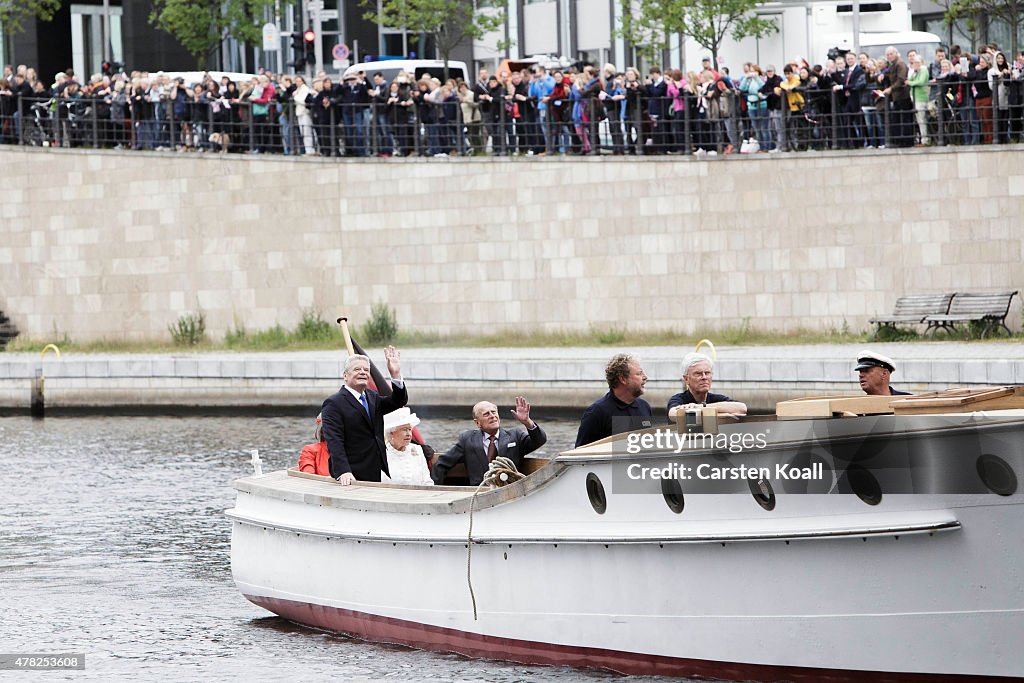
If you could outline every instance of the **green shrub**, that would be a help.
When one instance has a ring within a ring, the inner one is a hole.
[[[916,331],[906,328],[895,327],[888,325],[882,325],[876,331],[873,336],[873,340],[882,342],[905,341],[910,341],[920,339],[920,335]]]
[[[361,326],[361,336],[365,339],[366,343],[373,344],[389,343],[394,340],[398,332],[398,327],[395,315],[391,308],[384,302],[376,302],[371,305],[371,317]]]
[[[230,348],[234,348],[244,346],[247,341],[247,333],[244,326],[238,325],[236,321],[233,327],[225,332],[225,345]]]
[[[248,336],[246,346],[256,349],[280,349],[289,346],[289,336],[286,330],[279,323],[266,330],[260,331]]]
[[[591,333],[596,337],[598,342],[602,345],[610,345],[622,343],[626,338],[626,332],[624,327],[618,326],[613,326],[606,329],[601,329],[591,324]]]
[[[327,321],[323,320],[318,312],[308,311],[303,313],[303,317],[291,336],[294,341],[310,343],[322,343],[337,340],[340,336],[338,330]]]
[[[171,335],[175,345],[182,346],[194,346],[199,344],[205,340],[205,317],[202,312],[197,313],[190,313],[180,316],[174,324],[167,326]]]

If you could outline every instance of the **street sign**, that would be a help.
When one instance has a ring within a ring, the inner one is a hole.
[[[307,7],[310,12],[318,12],[323,10],[324,6],[323,0],[312,0],[307,3]]]
[[[347,59],[343,60],[339,60],[335,59],[332,63],[332,68],[336,71],[341,71],[348,68],[350,65],[350,61]]]
[[[339,17],[338,10],[334,9],[332,10],[322,10],[319,12],[319,16],[322,21],[326,21],[335,20]]]
[[[350,51],[347,45],[343,43],[337,43],[332,49],[332,55],[335,60],[347,60],[350,55]]]
[[[280,48],[280,31],[276,24],[272,23],[265,23],[262,28],[263,51],[278,51]]]

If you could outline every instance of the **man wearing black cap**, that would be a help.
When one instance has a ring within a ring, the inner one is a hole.
[[[865,350],[858,354],[857,363],[855,369],[859,374],[859,382],[862,389],[867,395],[910,395],[910,392],[899,391],[891,388],[889,384],[891,374],[896,370],[892,359],[884,355]]]

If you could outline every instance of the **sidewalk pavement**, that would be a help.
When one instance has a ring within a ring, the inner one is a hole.
[[[162,406],[316,406],[339,386],[344,354],[341,350],[308,352],[123,354],[64,354],[61,360],[49,353],[42,365],[47,407]],[[746,402],[754,410],[771,411],[776,401],[807,395],[835,393],[860,394],[853,368],[858,351],[867,348],[891,356],[897,365],[893,386],[916,392],[959,386],[1024,384],[1024,344],[1004,342],[939,342],[718,347],[714,390]],[[654,407],[663,406],[671,394],[681,390],[679,361],[694,346],[688,341],[686,345],[621,349],[615,346],[548,348],[411,348],[402,350],[403,375],[409,381],[413,404],[465,407],[485,398],[503,404],[522,393],[535,405],[580,410],[608,390],[603,377],[606,360],[624,349],[637,354],[649,378],[646,397]],[[41,365],[38,353],[0,353],[0,408],[27,408],[32,379]],[[379,349],[369,353],[382,368],[384,355]]]

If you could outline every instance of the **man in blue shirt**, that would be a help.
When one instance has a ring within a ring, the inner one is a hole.
[[[637,358],[629,354],[622,353],[614,356],[605,367],[606,379],[610,390],[606,395],[589,406],[582,417],[575,445],[578,447],[623,432],[652,426],[650,405],[641,398],[647,378]],[[613,418],[629,418],[624,420],[617,420]]]
[[[537,117],[539,121],[541,135],[544,145],[544,149],[534,149],[534,153],[547,154],[552,148],[551,131],[549,125],[549,118],[548,101],[554,89],[554,79],[548,75],[545,66],[537,65],[529,87],[529,96],[536,104]]]

